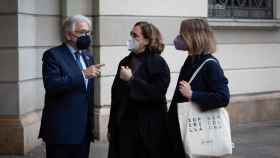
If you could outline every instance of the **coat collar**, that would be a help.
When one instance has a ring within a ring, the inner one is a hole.
[[[92,58],[87,54],[90,52],[86,51],[83,51],[82,54],[82,56],[87,67],[91,65],[90,59]]]
[[[84,61],[87,67],[90,66],[90,56],[87,54],[90,53],[86,50],[83,50],[81,54]],[[69,53],[68,54],[70,53],[73,57],[74,59],[74,63],[75,61],[75,54],[74,54],[76,51],[77,50],[68,44],[64,43],[63,42],[63,46],[66,47],[67,47]]]
[[[72,70],[76,72],[80,72],[82,76],[82,73],[80,69],[76,63],[75,59],[71,53],[69,49],[65,43],[63,43],[61,47],[61,50],[63,58],[67,64],[70,68]],[[86,53],[82,53],[82,55],[87,66],[91,65],[90,64],[90,58]],[[88,86],[91,87],[91,80],[88,80]],[[85,90],[86,92],[86,88],[84,84],[83,83],[83,87]]]

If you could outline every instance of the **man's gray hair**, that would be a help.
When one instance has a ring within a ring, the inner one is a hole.
[[[82,22],[86,22],[89,26],[90,30],[92,28],[92,24],[89,18],[86,17],[82,15],[73,15],[75,16],[71,16],[65,19],[65,21],[63,23],[63,30],[64,34],[67,32],[74,32],[75,30],[76,23]]]

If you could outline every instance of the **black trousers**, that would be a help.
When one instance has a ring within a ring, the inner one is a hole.
[[[81,144],[46,144],[46,158],[88,158],[89,154],[90,145],[90,141],[89,143]]]
[[[148,150],[145,147],[143,142],[140,137],[140,135],[138,130],[136,121],[132,119],[133,120],[125,120],[123,121],[119,131],[119,154],[120,158],[150,158]]]
[[[141,133],[140,131],[142,131],[139,127],[137,121],[136,121],[132,119],[126,119],[128,120],[123,120],[120,126],[118,137],[119,143],[118,150],[119,148],[119,158],[164,158],[168,155],[163,154],[166,152],[164,148],[164,144],[160,144],[160,140],[156,140],[156,142],[152,141],[154,139],[152,137],[158,137],[154,135],[150,135],[150,136],[149,140],[145,140],[144,135],[142,134],[146,132]],[[148,138],[149,134],[148,133],[150,132],[147,132],[146,138]],[[158,133],[159,136],[162,133]]]

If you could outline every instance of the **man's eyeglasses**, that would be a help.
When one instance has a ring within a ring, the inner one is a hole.
[[[83,30],[79,31],[75,31],[75,35],[76,34],[79,36],[89,35],[90,37],[92,34],[92,32],[88,30]]]

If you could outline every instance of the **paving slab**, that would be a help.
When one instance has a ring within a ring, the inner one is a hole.
[[[224,158],[280,158],[280,120],[275,121],[260,122],[245,124],[241,124],[232,128],[232,137],[235,147],[233,151],[233,155],[227,156]],[[98,141],[91,145],[90,158],[107,158],[108,143],[104,142],[98,142]],[[45,152],[44,143],[43,145],[37,147],[25,156],[13,155],[0,155],[0,158],[45,158]]]

